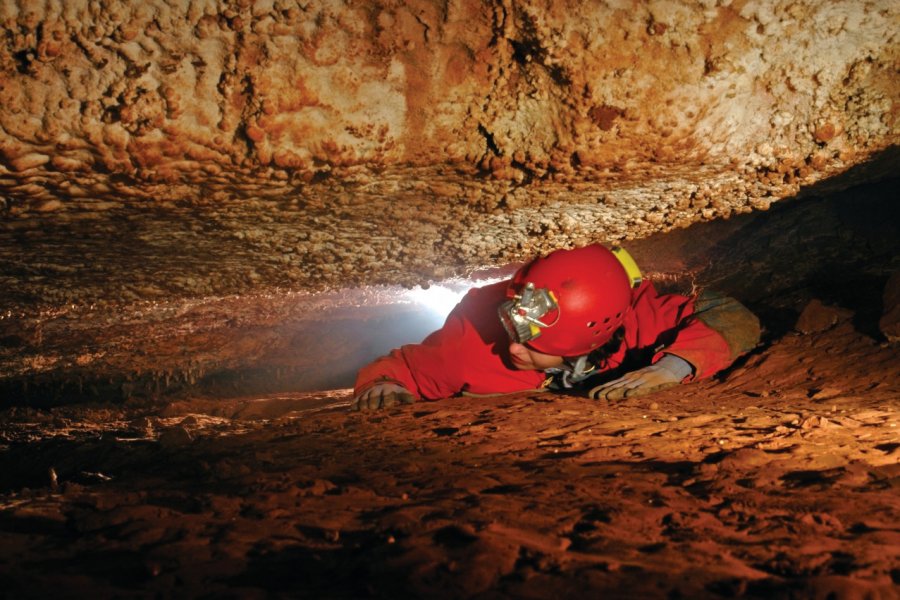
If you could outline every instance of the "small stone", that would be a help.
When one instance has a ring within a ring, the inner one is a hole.
[[[799,424],[799,428],[805,430],[817,428],[826,428],[832,425],[830,423],[825,417],[817,416],[812,416],[802,420]]]
[[[331,481],[324,479],[316,479],[299,485],[300,487],[305,488],[305,494],[312,496],[322,496],[336,489],[336,485]]]
[[[137,434],[146,437],[152,437],[154,433],[154,424],[152,420],[146,417],[140,417],[132,420],[129,424],[129,428]]]
[[[340,532],[337,530],[329,530],[324,532],[324,536],[326,540],[333,543],[337,543],[340,539]]]
[[[838,396],[842,393],[842,389],[831,387],[824,387],[824,388],[815,390],[811,390],[809,397],[813,400],[825,400],[834,398]]]
[[[839,323],[850,319],[854,315],[853,311],[839,307],[826,305],[817,299],[813,299],[806,306],[801,313],[795,326],[795,330],[803,334],[807,334],[825,331],[832,328]]]
[[[650,405],[650,409],[652,410],[656,410],[659,409],[659,404],[656,402],[652,402]]]
[[[37,212],[52,212],[61,209],[63,206],[62,201],[55,199],[44,202],[37,207]]]
[[[183,447],[190,444],[193,440],[193,439],[189,431],[185,428],[181,426],[176,426],[161,433],[158,440],[161,446],[165,448],[176,448]]]
[[[837,135],[837,128],[831,122],[825,122],[817,127],[814,133],[814,137],[817,143],[825,144],[832,140]]]

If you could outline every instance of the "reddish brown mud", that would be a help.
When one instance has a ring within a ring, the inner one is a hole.
[[[553,393],[513,395],[489,399],[456,398],[377,413],[348,413],[349,391],[223,401],[183,400],[155,412],[140,408],[61,407],[48,412],[17,408],[3,412],[0,460],[0,585],[10,597],[209,596],[224,597],[654,597],[897,598],[900,581],[900,355],[896,346],[876,342],[844,322],[827,331],[787,334],[720,377],[613,405]]]

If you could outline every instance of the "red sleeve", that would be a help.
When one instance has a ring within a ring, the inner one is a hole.
[[[694,368],[694,374],[691,378],[706,378],[728,366],[733,360],[732,353],[724,337],[701,321],[692,317],[694,310],[694,299],[676,294],[659,295],[651,283],[647,280],[636,291],[632,306],[637,328],[636,339],[629,342],[634,347],[651,347],[655,349],[652,363],[656,362],[666,353],[678,356],[689,362]]]
[[[375,384],[384,381],[396,382],[406,388],[418,398],[434,399],[452,396],[461,390],[462,383],[456,375],[454,367],[463,328],[459,305],[451,313],[442,327],[429,335],[419,344],[409,344],[393,350],[387,355],[379,358],[360,370],[357,377],[354,393],[358,394]]]
[[[409,368],[404,359],[400,349],[394,349],[387,355],[380,357],[360,369],[357,375],[354,390],[354,396],[358,395],[378,383],[386,382],[399,384],[418,397],[422,397],[416,387]]]
[[[665,354],[673,354],[689,362],[695,369],[694,375],[686,380],[694,378],[700,379],[709,377],[730,365],[732,361],[728,345],[723,337],[700,321],[691,319],[688,324],[679,330],[676,341],[655,355],[652,362],[656,362]]]
[[[508,337],[497,315],[497,306],[504,297],[508,282],[499,282],[484,287],[471,289],[450,314],[442,327],[428,336],[422,343],[405,345],[363,368],[358,376],[354,392],[359,394],[380,381],[393,381],[403,386],[419,398],[432,399],[445,398],[464,392],[475,394],[500,394],[539,388],[546,376],[540,371],[521,371],[507,363]]]

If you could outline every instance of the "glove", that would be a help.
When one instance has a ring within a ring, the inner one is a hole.
[[[590,390],[589,397],[595,399],[618,400],[646,395],[678,384],[694,371],[690,363],[679,357],[667,354],[655,364],[626,374],[621,378],[605,383]]]
[[[387,408],[400,404],[411,404],[415,402],[415,397],[405,388],[399,385],[392,383],[379,383],[362,392],[351,401],[351,409],[360,411]]]

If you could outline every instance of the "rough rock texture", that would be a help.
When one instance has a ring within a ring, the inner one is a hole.
[[[820,300],[814,299],[808,303],[801,313],[795,325],[795,330],[801,333],[813,333],[827,330],[841,322],[846,321],[851,319],[853,315],[852,311],[840,308],[823,304]]]
[[[0,180],[0,248],[18,250],[0,257],[5,288],[15,290],[25,281],[73,271],[109,280],[111,297],[132,268],[184,255],[178,272],[126,291],[145,300],[174,294],[192,297],[280,285],[302,290],[381,282],[412,284],[522,258],[563,245],[638,237],[688,223],[759,208],[896,145],[900,11],[892,0],[835,3],[812,0],[678,3],[674,2],[414,2],[155,1],[11,1],[0,3]],[[11,300],[57,306],[69,300],[45,285]],[[66,239],[74,265],[56,255],[57,235]],[[222,256],[232,257],[241,267],[220,278]]]
[[[46,411],[20,408],[0,411],[0,580],[9,597],[64,597],[557,598],[896,598],[900,575],[900,447],[897,429],[900,424],[900,348],[878,345],[846,323],[821,334],[785,336],[719,378],[612,405],[566,395],[521,394],[489,399],[454,398],[377,413],[347,413],[349,393],[283,394],[230,401],[189,399],[152,412],[138,408],[75,406]],[[846,368],[847,353],[855,357],[854,368]]]
[[[897,173],[900,9],[896,1],[570,2],[437,2],[8,0],[0,3],[0,587],[8,596],[465,597],[897,597],[899,550],[898,350],[878,328],[885,282],[900,266],[897,179],[857,188],[852,185]],[[418,337],[432,325],[407,305],[388,313],[397,289],[346,288],[375,283],[413,284],[513,262],[560,246],[626,239],[645,272],[666,289],[712,287],[739,297],[758,312],[766,329],[761,347],[716,378],[612,406],[562,394],[519,394],[500,399],[449,399],[379,414],[348,414],[348,390],[303,395],[296,390],[346,385],[362,359]],[[853,317],[802,336],[789,330],[812,297]]]

